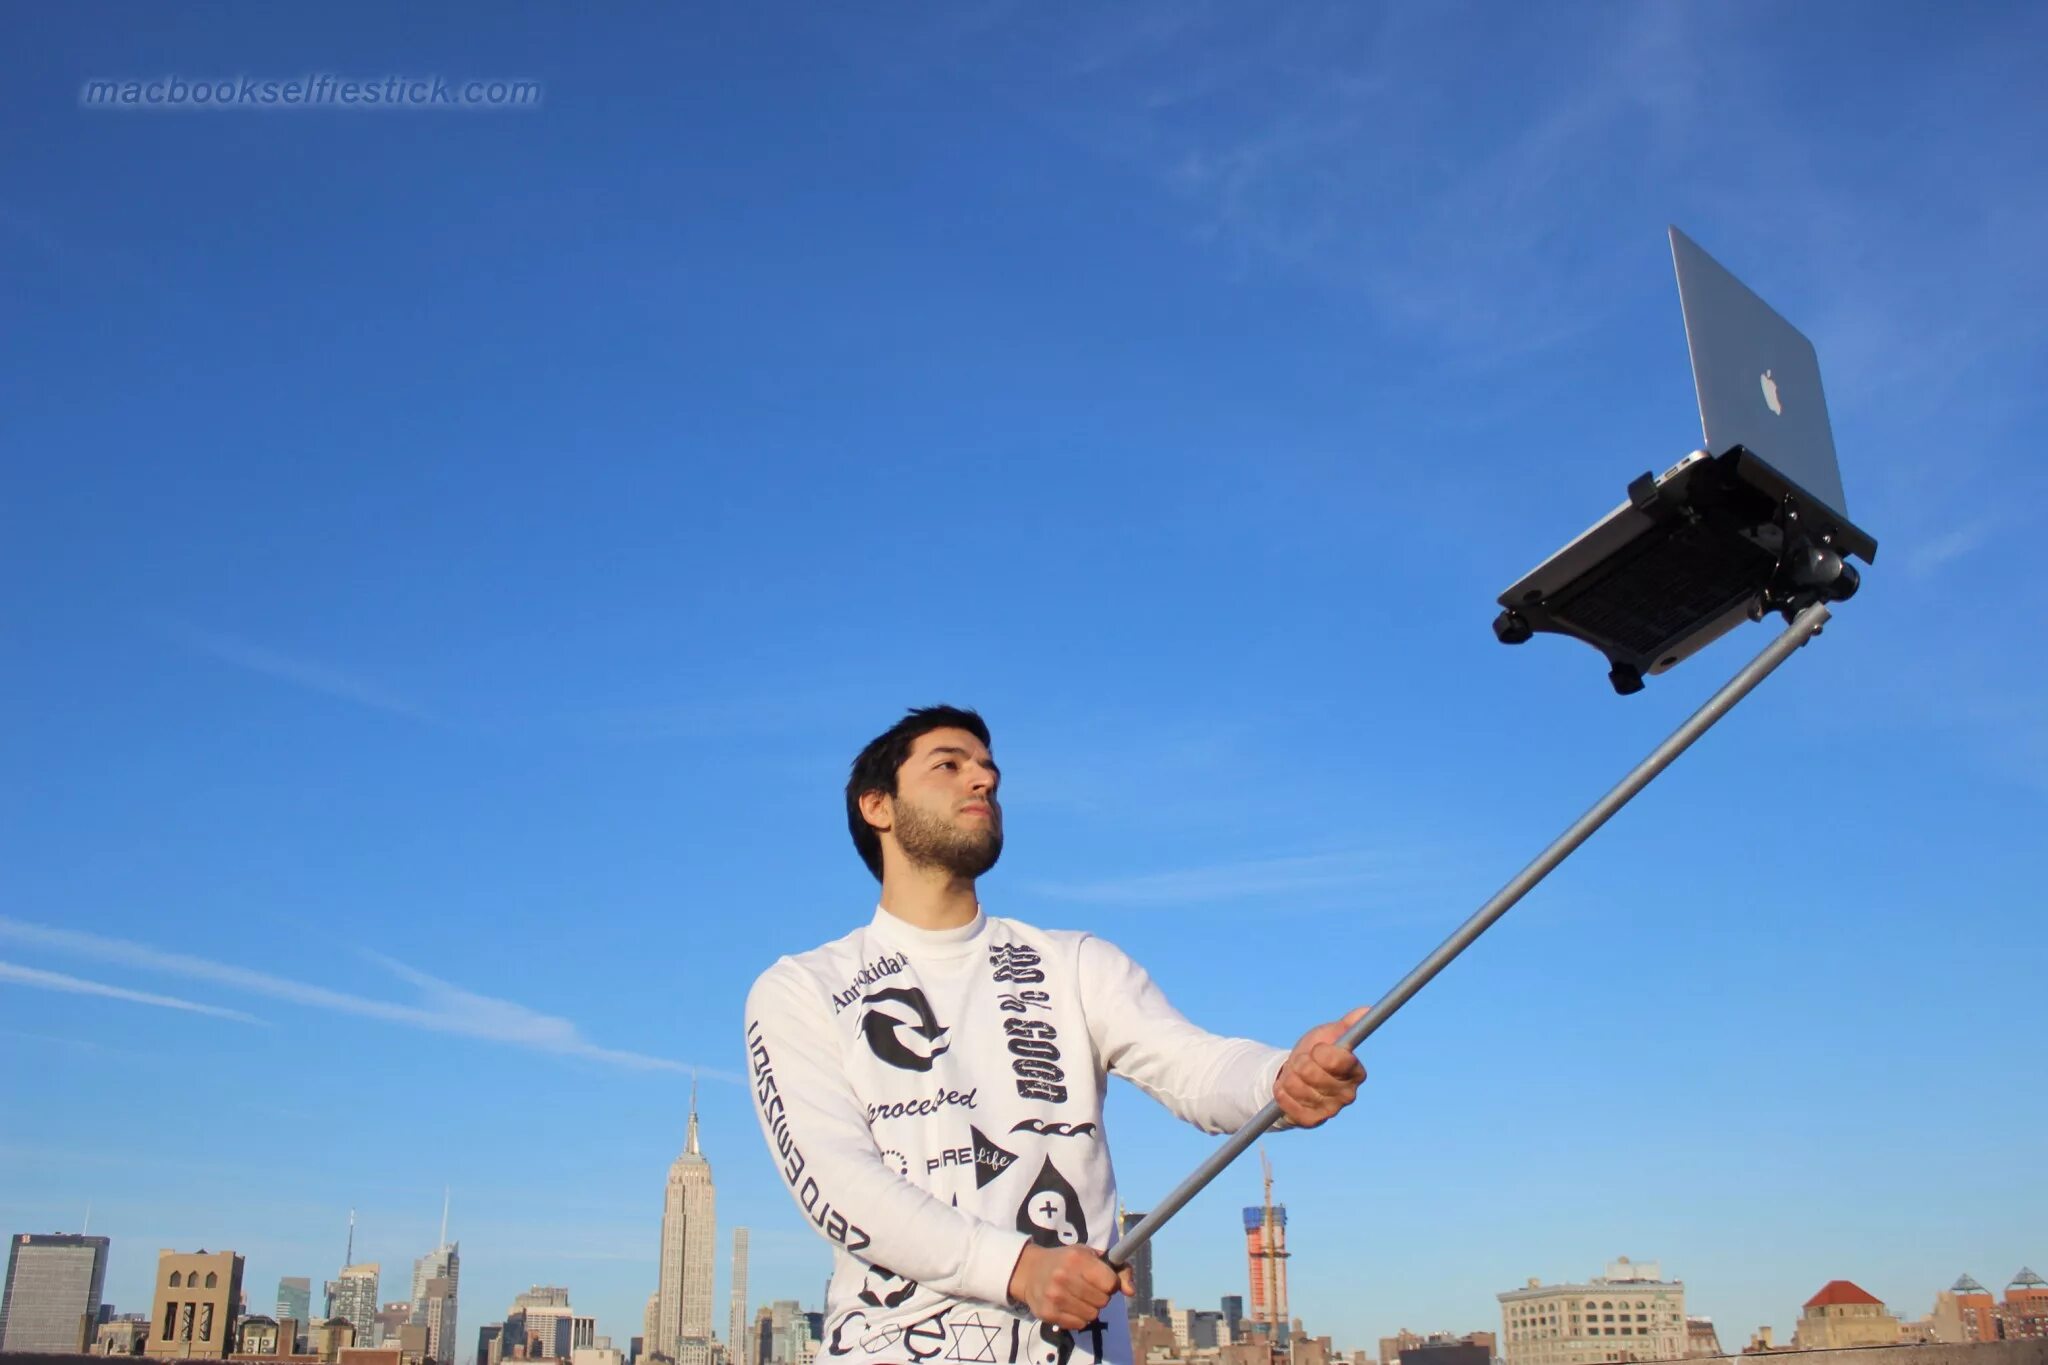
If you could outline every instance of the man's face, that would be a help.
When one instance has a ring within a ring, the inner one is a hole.
[[[958,877],[972,880],[995,865],[1002,848],[1002,813],[996,794],[1001,775],[987,747],[965,730],[946,728],[920,735],[897,775],[898,794],[885,800],[896,842],[913,865],[940,868]]]

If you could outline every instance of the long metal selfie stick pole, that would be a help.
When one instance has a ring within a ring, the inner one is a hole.
[[[1352,1052],[1468,946],[1802,645],[1818,633],[1831,614],[1823,601],[1800,610],[1789,626],[1616,785],[1411,971],[1339,1039],[1339,1046]],[[1282,1116],[1276,1100],[1268,1104],[1126,1234],[1107,1255],[1110,1264],[1121,1269],[1163,1225]]]

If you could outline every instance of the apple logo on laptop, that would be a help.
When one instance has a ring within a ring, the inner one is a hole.
[[[1777,384],[1773,377],[1771,370],[1767,369],[1760,378],[1760,383],[1766,405],[1774,416],[1782,416],[1782,407]]]

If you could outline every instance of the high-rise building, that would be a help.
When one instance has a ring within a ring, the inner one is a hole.
[[[668,1173],[659,1260],[657,1332],[651,1349],[667,1354],[680,1365],[709,1365],[713,1325],[713,1290],[716,1240],[714,1187],[710,1165],[701,1152],[694,1089],[685,1146]]]
[[[354,1330],[354,1341],[365,1348],[377,1344],[377,1316],[381,1269],[379,1263],[360,1263],[343,1267],[337,1279],[325,1283],[327,1318],[340,1318],[348,1322]]]
[[[148,1355],[155,1358],[225,1358],[231,1353],[244,1264],[243,1257],[232,1252],[184,1254],[166,1249],[159,1254]]]
[[[309,1277],[284,1277],[279,1280],[277,1293],[276,1316],[280,1322],[290,1319],[302,1328],[309,1322],[311,1314],[311,1286]],[[290,1349],[292,1344],[286,1342],[286,1348]]]
[[[499,1360],[509,1358],[522,1346],[528,1359],[569,1360],[575,1349],[595,1344],[595,1318],[578,1315],[570,1303],[569,1290],[558,1286],[534,1286],[517,1296],[499,1339]]]
[[[1287,1215],[1285,1205],[1269,1204],[1244,1208],[1251,1321],[1268,1325],[1275,1343],[1284,1345],[1289,1322],[1286,1231]]]
[[[96,1337],[101,1311],[109,1239],[103,1236],[60,1234],[17,1234],[11,1241],[4,1291],[0,1291],[0,1352],[73,1353],[85,1351]]]
[[[1503,1318],[1500,1353],[1505,1365],[1602,1365],[1612,1362],[1682,1359],[1688,1342],[1682,1281],[1664,1282],[1657,1262],[1634,1263],[1624,1256],[1608,1266],[1606,1275],[1582,1284],[1544,1286],[1532,1276],[1524,1288],[1499,1294]]]
[[[444,1204],[441,1241],[436,1249],[414,1262],[412,1287],[413,1324],[427,1329],[426,1354],[441,1365],[452,1365],[458,1335],[457,1306],[460,1266],[459,1247],[446,1238],[446,1209]]]
[[[1221,1297],[1220,1310],[1224,1323],[1229,1326],[1233,1334],[1233,1340],[1242,1329],[1240,1325],[1244,1319],[1244,1300],[1242,1296],[1234,1295],[1226,1295]]]
[[[771,1341],[766,1360],[777,1365],[799,1365],[806,1353],[805,1349],[812,1341],[809,1321],[800,1304],[793,1300],[773,1301],[768,1310],[771,1322]]]
[[[747,1348],[747,1283],[749,1230],[740,1226],[734,1230],[732,1261],[730,1277],[731,1290],[727,1346],[732,1365],[754,1365]]]
[[[425,1282],[423,1300],[415,1312],[414,1324],[426,1332],[424,1351],[428,1358],[442,1365],[452,1365],[457,1341],[456,1284],[454,1279],[435,1276]]]
[[[495,1365],[499,1357],[499,1341],[504,1328],[504,1323],[490,1323],[480,1327],[474,1360],[474,1365]]]
[[[1128,1264],[1135,1282],[1135,1289],[1129,1301],[1133,1308],[1141,1305],[1149,1307],[1153,1298],[1154,1277],[1153,1272],[1153,1242],[1149,1241],[1140,1246]],[[1121,1239],[1147,1215],[1141,1212],[1127,1212],[1119,1210],[1118,1234]]]

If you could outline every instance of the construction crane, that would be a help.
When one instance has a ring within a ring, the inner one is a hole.
[[[1258,1260],[1259,1318],[1267,1327],[1268,1347],[1275,1350],[1279,1349],[1284,1318],[1285,1264],[1288,1253],[1284,1247],[1284,1232],[1272,1198],[1273,1173],[1269,1157],[1261,1144],[1260,1157],[1263,1180],[1262,1214],[1257,1247],[1251,1254]]]

